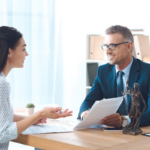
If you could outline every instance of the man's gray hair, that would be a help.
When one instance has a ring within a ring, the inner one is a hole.
[[[134,45],[134,41],[133,36],[130,30],[126,27],[118,25],[114,25],[116,26],[112,26],[106,29],[105,34],[106,32],[106,35],[112,34],[119,33],[123,36],[125,41],[129,41],[132,42],[133,46]],[[133,48],[132,46],[132,50],[133,52]]]

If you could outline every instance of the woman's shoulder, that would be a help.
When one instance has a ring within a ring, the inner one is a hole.
[[[0,88],[3,88],[8,86],[8,83],[3,75],[0,73]]]
[[[0,104],[2,100],[3,102],[4,99],[9,97],[10,92],[10,88],[9,84],[5,78],[6,77],[0,76]]]

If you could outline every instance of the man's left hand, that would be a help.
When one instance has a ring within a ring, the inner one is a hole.
[[[101,123],[108,126],[112,126],[116,128],[121,128],[122,126],[122,119],[120,115],[121,114],[116,113],[115,114],[108,116],[101,120]]]

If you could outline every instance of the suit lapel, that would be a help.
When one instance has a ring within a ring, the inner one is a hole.
[[[134,88],[134,84],[135,82],[136,84],[139,77],[140,73],[139,69],[140,71],[140,66],[138,60],[133,57],[133,62],[130,70],[128,82],[129,87],[133,89]],[[128,95],[127,98],[130,105],[130,103],[131,97]]]
[[[109,96],[110,98],[118,96],[116,94],[116,72],[115,65],[111,65],[110,64],[107,78],[108,80],[108,85],[109,89],[108,87],[109,93],[110,95]],[[139,77],[140,73],[139,69],[140,71],[140,66],[138,60],[133,57],[133,62],[130,70],[128,82],[129,87],[133,89],[134,85],[135,82],[136,84]],[[128,101],[130,104],[130,100],[131,98],[128,94],[127,96]]]
[[[107,76],[108,80],[108,86],[110,96],[109,94],[109,96],[110,98],[115,97],[116,97],[116,74],[115,65],[110,65],[109,71],[108,74],[108,78]]]

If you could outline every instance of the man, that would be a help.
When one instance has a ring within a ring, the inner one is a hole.
[[[112,26],[106,30],[105,44],[101,46],[104,51],[105,49],[109,62],[110,63],[100,66],[98,69],[97,75],[90,91],[81,105],[78,118],[84,119],[85,117],[96,100],[101,100],[104,98],[111,98],[118,97],[122,96],[122,92],[126,90],[126,84],[127,80],[130,87],[133,89],[134,83],[138,83],[140,91],[147,105],[147,109],[141,117],[140,122],[140,126],[145,126],[150,125],[150,64],[145,63],[137,59],[132,56],[133,43],[133,36],[128,28],[122,26],[116,25],[117,26]],[[130,123],[130,119],[128,113],[130,106],[130,97],[129,95],[125,97],[123,102],[116,113],[112,115],[106,117],[101,120],[102,124],[119,128],[126,125]],[[143,111],[143,105],[141,102],[140,106],[140,110]]]

